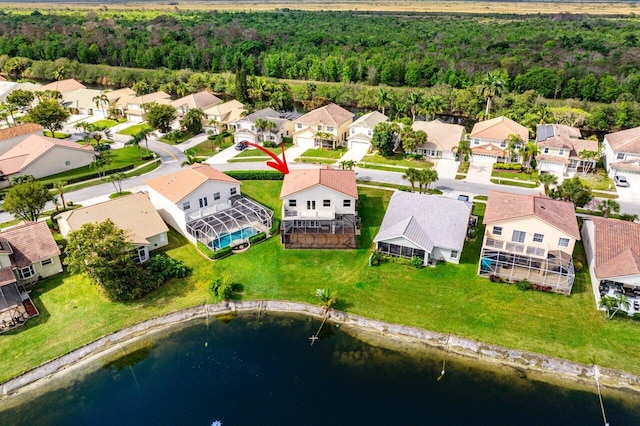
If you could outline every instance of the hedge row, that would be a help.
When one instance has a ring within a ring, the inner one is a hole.
[[[264,170],[239,170],[237,171],[228,171],[224,173],[235,179],[242,180],[284,180],[284,175],[278,171]]]
[[[101,177],[100,174],[103,172],[95,172],[89,173],[67,179],[63,178],[60,179],[67,182],[67,185],[83,182],[88,180]],[[112,169],[106,170],[106,175],[109,175],[120,172],[124,172],[135,168],[135,165],[129,163],[128,165]],[[48,189],[53,189],[53,188],[55,182],[48,182],[42,185]]]
[[[265,232],[261,232],[257,234],[250,237],[249,238],[249,242],[252,244],[257,243],[266,239],[266,234]]]
[[[516,163],[494,163],[493,167],[494,169],[503,170],[522,170],[523,167],[522,164]]]

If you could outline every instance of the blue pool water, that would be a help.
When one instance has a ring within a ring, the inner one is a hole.
[[[248,227],[235,231],[230,234],[228,233],[222,234],[217,238],[209,242],[208,246],[214,249],[218,249],[226,247],[230,245],[232,241],[248,238],[258,233],[258,230],[252,227]]]

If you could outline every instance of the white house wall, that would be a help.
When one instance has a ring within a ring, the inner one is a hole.
[[[563,173],[565,172],[565,166],[564,164],[554,163],[544,161],[540,161],[538,164],[538,168],[539,170],[544,172]]]
[[[148,238],[147,239],[150,244],[148,247],[149,251],[152,251],[168,245],[168,237],[167,232],[164,232]]]
[[[230,190],[235,187],[235,195],[240,195],[240,184],[217,181],[208,181],[191,193],[177,203],[176,204],[178,208],[182,209],[183,203],[188,201],[191,207],[183,212],[192,213],[202,210],[199,206],[199,199],[206,197],[207,199],[207,206],[202,208],[203,209],[209,208],[227,203],[232,195]],[[214,193],[220,192],[220,200],[214,200]]]
[[[176,205],[153,189],[149,187],[148,192],[150,200],[164,221],[183,235],[191,240],[192,239],[189,235],[186,228],[186,222],[185,213]]]
[[[55,256],[51,258],[52,263],[43,266],[41,261],[36,262],[33,264],[35,272],[35,276],[40,276],[43,278],[45,278],[56,274],[62,272],[63,268],[59,256]]]
[[[25,174],[32,175],[35,179],[44,177],[89,165],[94,160],[94,155],[92,151],[82,151],[60,147],[55,147],[22,170],[19,174]],[[69,164],[65,164],[68,160]]]
[[[456,258],[452,258],[451,254],[452,250],[444,248],[434,247],[432,252],[430,256],[433,259],[450,263],[459,264],[460,258],[462,253],[459,251]]]
[[[298,192],[289,196],[284,199],[284,205],[287,209],[297,211],[307,211],[307,201],[316,201],[316,206],[315,211],[325,212],[329,212],[333,211],[337,214],[355,214],[357,210],[355,206],[356,202],[354,198],[342,193],[320,185],[316,185],[303,191]],[[289,200],[296,199],[296,207],[289,207]],[[350,207],[343,207],[343,200],[351,200]],[[323,200],[330,200],[330,207],[323,207]]]
[[[545,258],[549,250],[560,250],[566,253],[573,253],[576,240],[575,238],[546,223],[534,216],[524,218],[508,220],[487,224],[485,231],[485,237],[483,243],[483,247],[485,247],[487,237],[500,241],[504,241],[505,243],[511,242],[512,236],[514,230],[522,231],[526,233],[524,242],[519,244],[545,249]],[[544,234],[543,243],[538,243],[533,241],[534,233]],[[560,237],[569,239],[569,243],[568,247],[558,247]],[[493,226],[502,227],[502,236],[497,236],[493,234]],[[520,254],[526,255],[526,250]]]

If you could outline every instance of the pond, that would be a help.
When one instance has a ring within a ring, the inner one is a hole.
[[[361,341],[335,325],[326,324],[318,340],[311,346],[309,338],[318,328],[319,322],[308,318],[247,315],[224,321],[215,319],[199,320],[148,336],[85,369],[68,374],[21,395],[0,401],[1,425],[210,425],[218,420],[223,425],[416,425],[420,424],[449,425],[471,424],[476,425],[603,425],[596,389],[575,390],[528,379],[525,373],[502,367],[490,367],[418,345],[387,345],[370,335]],[[640,425],[639,397],[604,388],[603,395],[607,418],[611,425]],[[446,374],[439,379],[446,356]]]

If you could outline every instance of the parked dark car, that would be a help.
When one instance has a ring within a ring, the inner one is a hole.
[[[101,152],[106,151],[111,149],[111,146],[112,145],[104,143],[106,144],[100,144],[95,147],[95,151]]]
[[[249,146],[247,142],[241,141],[243,142],[240,142],[235,145],[235,149],[238,151],[242,151],[248,148]]]
[[[615,185],[621,187],[628,187],[630,186],[628,181],[625,176],[619,175],[615,175],[614,178]]]

